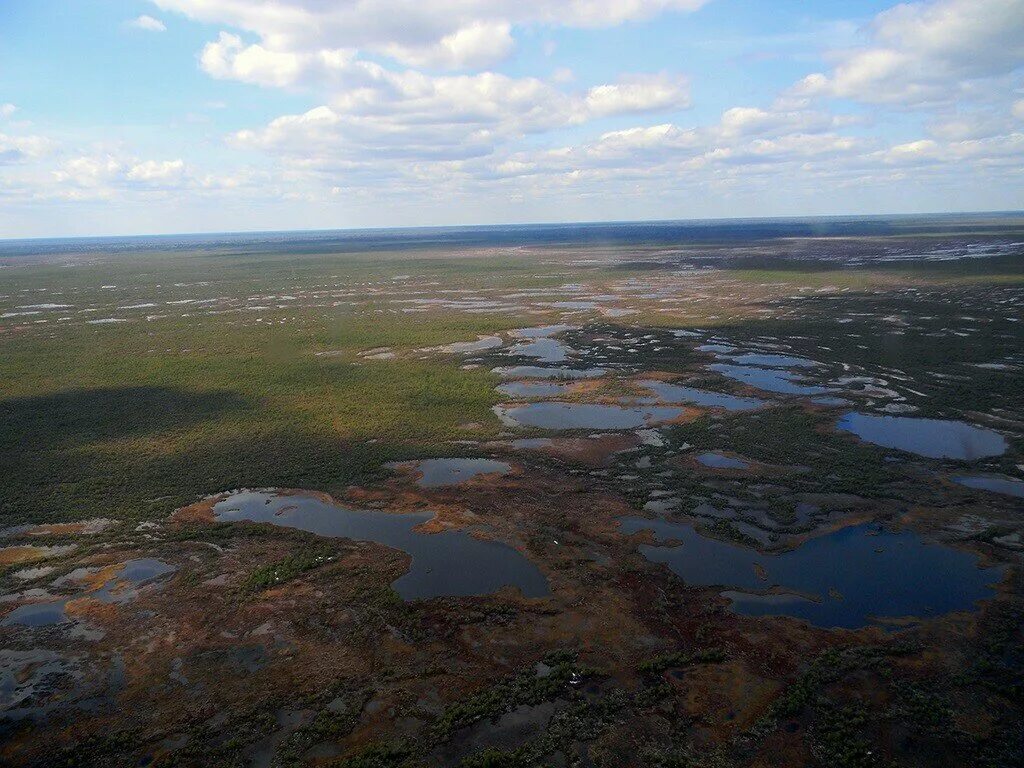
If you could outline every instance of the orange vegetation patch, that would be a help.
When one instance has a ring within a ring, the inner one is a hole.
[[[564,390],[567,394],[576,395],[589,395],[597,393],[606,388],[609,380],[599,379],[590,379],[571,382],[569,382],[569,386]]]
[[[214,522],[214,517],[213,508],[215,504],[227,497],[227,494],[208,497],[197,503],[180,508],[173,513],[172,518],[172,522],[183,523],[204,523],[208,524]]]
[[[43,559],[47,556],[46,548],[42,547],[28,546],[13,546],[0,549],[0,566],[4,566],[35,561]]]
[[[369,489],[357,486],[350,486],[346,491],[343,503],[325,495],[325,501],[337,504],[348,504],[362,508],[369,508],[386,513],[433,512],[435,517],[417,526],[416,530],[422,533],[435,533],[454,527],[465,527],[480,522],[464,505],[447,503],[433,496],[442,496],[446,492],[460,493],[450,488],[435,489],[435,494],[429,499],[420,491],[400,486],[393,482],[379,489]]]
[[[116,623],[118,619],[118,609],[116,605],[103,602],[84,596],[68,600],[65,606],[65,614],[73,617],[110,625]]]
[[[680,689],[685,711],[693,717],[699,717],[706,728],[712,731],[718,739],[727,739],[737,731],[750,727],[766,712],[782,687],[778,681],[756,675],[744,664],[738,661],[729,661],[721,664],[711,665],[698,665],[685,669],[678,679],[673,678],[672,682]]]
[[[0,549],[0,566],[4,566],[32,562],[68,553],[74,549],[74,545],[48,547],[44,546],[18,545]]]
[[[95,570],[87,570],[79,581],[86,591],[91,592],[98,590],[114,579],[125,567],[125,563],[118,563],[100,567]]]
[[[679,416],[665,422],[668,424],[686,424],[695,421],[705,415],[707,410],[693,407],[683,407],[682,412]]]

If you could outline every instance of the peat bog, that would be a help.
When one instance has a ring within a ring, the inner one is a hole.
[[[560,229],[458,230],[430,242],[393,235],[224,238],[14,246],[0,252],[0,483],[0,763],[7,765],[443,766],[1005,766],[1020,765],[1024,631],[1024,387],[1024,223],[1012,216],[651,227],[642,237],[627,224]]]

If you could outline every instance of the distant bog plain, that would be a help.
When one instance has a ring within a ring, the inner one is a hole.
[[[980,215],[292,233],[0,242],[0,763],[13,765],[440,766],[1012,766],[1024,760],[1024,385],[1024,216]]]

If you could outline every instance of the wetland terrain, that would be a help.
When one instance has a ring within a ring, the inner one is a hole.
[[[0,764],[16,766],[656,767],[806,766],[1022,766],[1024,756],[1024,217],[964,216],[591,225],[0,242]]]

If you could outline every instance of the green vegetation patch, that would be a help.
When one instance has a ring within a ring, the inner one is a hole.
[[[335,552],[327,548],[319,548],[311,551],[305,551],[289,555],[275,563],[260,567],[250,573],[244,581],[244,588],[251,591],[258,591],[278,586],[294,579],[309,571],[320,567],[335,559]]]

